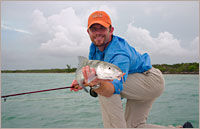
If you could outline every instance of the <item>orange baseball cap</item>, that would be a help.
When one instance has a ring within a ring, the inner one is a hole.
[[[88,28],[90,28],[90,26],[96,23],[101,24],[103,26],[107,28],[111,25],[112,25],[111,22],[111,20],[109,16],[106,12],[102,11],[96,11],[94,12],[89,16],[88,21]]]

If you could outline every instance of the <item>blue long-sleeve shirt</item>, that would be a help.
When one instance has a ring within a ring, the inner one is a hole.
[[[124,73],[126,73],[123,78],[124,78],[124,82],[125,82],[128,76],[128,74],[135,73],[142,73],[148,70],[152,67],[149,55],[146,53],[145,53],[142,55],[138,52],[124,40],[124,39],[117,36],[113,35],[112,40],[102,53],[93,43],[91,43],[89,55],[89,59],[92,60],[99,60],[114,64],[120,68],[123,72]],[[116,79],[112,81],[112,83],[114,86],[115,90],[114,94],[120,94],[120,93],[123,89],[123,79],[119,80]]]

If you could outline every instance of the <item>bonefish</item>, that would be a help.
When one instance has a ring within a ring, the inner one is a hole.
[[[88,82],[90,82],[94,79],[96,78],[101,79],[105,79],[112,80],[116,79],[120,80],[123,75],[124,75],[120,68],[117,66],[113,64],[107,62],[96,60],[89,60],[85,57],[81,56],[77,57],[79,58],[79,63],[78,67],[76,71],[76,75],[75,76],[77,81],[81,87],[83,87],[86,92],[88,92],[88,91],[83,84],[84,78],[82,71],[82,68],[86,66],[90,66],[90,68],[94,68],[96,71],[96,75],[92,77],[88,78]]]

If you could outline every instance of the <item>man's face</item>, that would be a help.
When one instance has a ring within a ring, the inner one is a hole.
[[[113,28],[111,28],[111,31],[109,28],[105,28],[105,27],[99,24],[93,24],[87,31],[89,35],[91,40],[94,44],[95,45],[98,47],[104,46],[105,44],[105,43],[109,42],[110,39],[113,32]]]

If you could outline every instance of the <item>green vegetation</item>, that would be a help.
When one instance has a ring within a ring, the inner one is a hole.
[[[168,74],[198,74],[199,72],[199,63],[183,63],[179,64],[175,64],[171,65],[165,64],[156,64],[152,66],[159,69],[163,72],[161,73]],[[0,72],[5,73],[71,73],[76,71],[76,68],[71,68],[71,66],[67,64],[66,67],[66,69],[44,69],[28,70],[3,70]]]
[[[71,66],[67,64],[66,67],[66,69],[41,69],[27,70],[3,70],[0,72],[5,73],[71,73],[76,71],[76,68],[71,68]]]
[[[158,65],[160,64],[153,65],[153,67],[158,68],[161,72],[162,70],[162,73],[177,74],[198,74],[199,72],[199,63],[195,63],[197,62],[193,63],[187,63],[175,64],[171,65],[165,64]]]
[[[42,69],[28,70],[3,70],[0,72],[5,73],[71,73],[76,71],[76,68],[71,68],[73,69]]]

